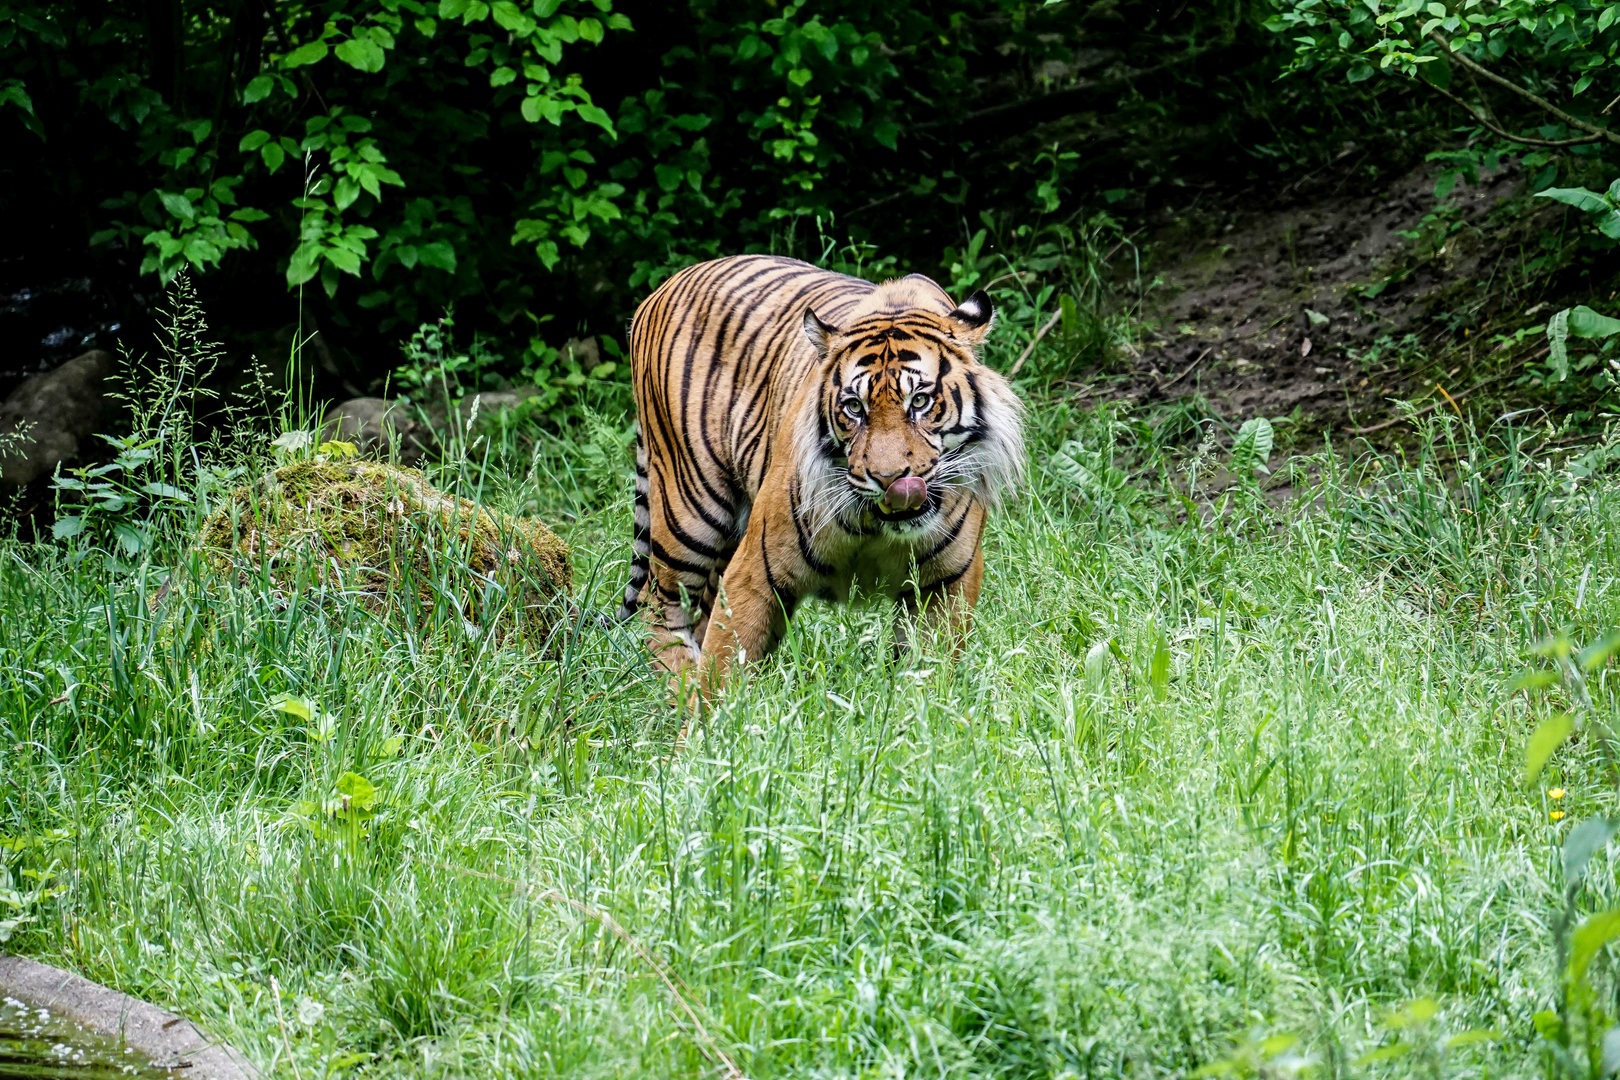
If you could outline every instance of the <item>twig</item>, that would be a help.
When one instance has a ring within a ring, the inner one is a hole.
[[[1062,314],[1061,304],[1047,322],[1039,328],[1034,336],[1007,374],[1008,379],[1016,376],[1030,356],[1038,344],[1059,321]]]
[[[746,1075],[708,1032],[690,1001],[677,987],[672,976],[651,952],[610,915],[554,889],[538,889],[527,883],[500,875],[428,860],[416,859],[421,865],[509,885],[539,899],[566,906],[597,923],[636,953],[657,975],[673,1000],[685,1014],[697,1033],[706,1053],[721,1064],[726,1080],[748,1080]]]
[[[1434,411],[1447,401],[1457,408],[1457,401],[1478,390],[1514,375],[1530,360],[1537,357],[1531,357],[1507,371],[1479,383],[1454,395],[1448,394],[1436,383],[1444,398],[1414,412],[1374,425],[1351,429],[1352,435],[1366,435],[1387,429],[1407,420],[1414,420]],[[1460,416],[1460,408],[1456,409]]]
[[[285,1050],[297,1080],[302,1080],[301,1071],[298,1066],[290,1043],[290,1039],[281,1000],[281,989],[275,975],[270,975],[270,983],[275,1001],[276,1012]]]
[[[1160,387],[1161,390],[1167,390],[1188,376],[1213,351],[1213,346],[1205,349],[1183,372]]]
[[[1559,147],[1592,143],[1600,140],[1601,136],[1591,135],[1573,139],[1561,140],[1546,140],[1512,134],[1477,112],[1466,102],[1442,88],[1431,84],[1431,88],[1450,100],[1469,115],[1474,120],[1500,137],[1525,145],[1540,147]]]
[[[1608,115],[1615,106],[1616,104],[1620,104],[1620,95],[1618,95],[1601,111],[1601,115]]]
[[[1429,36],[1446,50],[1447,54],[1469,70],[1527,100],[1566,123],[1595,137],[1620,145],[1620,135],[1577,118],[1563,111],[1545,99],[1486,69],[1462,53],[1453,49],[1451,43],[1436,30],[1431,30]]]

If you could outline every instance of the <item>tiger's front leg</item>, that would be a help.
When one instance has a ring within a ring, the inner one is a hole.
[[[895,627],[895,650],[897,658],[912,647],[911,631],[914,626],[927,641],[938,641],[943,637],[950,641],[953,655],[960,655],[965,645],[982,584],[984,567],[982,544],[984,513],[982,507],[975,507],[965,516],[957,537],[940,552],[917,569],[918,579],[929,583],[918,589],[907,589],[901,596],[901,609],[897,615]]]
[[[746,534],[723,575],[719,597],[709,617],[699,668],[699,688],[706,699],[720,692],[733,666],[768,654],[785,633],[787,621],[798,599],[801,574],[795,542],[791,536],[783,543],[773,535],[767,535],[771,507],[764,505],[756,507]]]

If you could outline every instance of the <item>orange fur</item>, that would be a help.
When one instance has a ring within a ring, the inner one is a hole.
[[[743,255],[690,267],[668,280],[640,306],[631,325],[630,350],[638,412],[636,560],[620,617],[629,617],[645,601],[654,622],[654,651],[675,674],[696,663],[699,685],[713,691],[737,662],[769,653],[798,603],[811,595],[845,602],[855,594],[900,600],[904,613],[950,629],[959,645],[981,589],[986,505],[1017,480],[1022,466],[1021,405],[1001,376],[978,362],[975,352],[994,321],[988,298],[978,293],[958,308],[934,281],[915,275],[877,285],[788,259]]]

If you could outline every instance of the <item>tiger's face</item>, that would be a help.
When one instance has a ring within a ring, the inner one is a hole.
[[[1022,457],[1018,402],[1001,376],[979,363],[974,353],[995,321],[992,304],[981,290],[946,316],[923,310],[869,316],[843,328],[830,327],[807,310],[804,330],[824,359],[821,406],[823,453],[880,522],[897,526],[914,523],[938,511],[944,493],[952,487],[994,488],[1015,473]]]

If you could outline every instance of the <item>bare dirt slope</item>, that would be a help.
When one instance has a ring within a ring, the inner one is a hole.
[[[1371,191],[1348,195],[1349,182],[1325,182],[1284,201],[1189,208],[1165,226],[1149,249],[1159,267],[1144,312],[1159,328],[1113,377],[1092,379],[1080,388],[1083,397],[1148,402],[1198,394],[1230,422],[1253,416],[1290,416],[1314,428],[1364,430],[1394,415],[1392,400],[1433,395],[1438,380],[1456,398],[1468,393],[1468,372],[1410,369],[1390,362],[1391,348],[1369,358],[1368,348],[1382,337],[1465,343],[1489,314],[1493,279],[1517,258],[1487,216],[1520,190],[1522,180],[1517,167],[1507,166],[1473,184],[1463,182],[1442,202],[1436,202],[1433,177],[1422,168]]]

